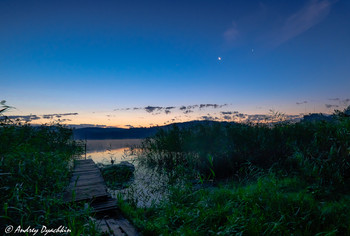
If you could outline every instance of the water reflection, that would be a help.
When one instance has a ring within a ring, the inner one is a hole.
[[[92,159],[96,163],[110,164],[113,159],[114,163],[118,163],[122,161],[132,161],[135,157],[131,151],[137,146],[141,144],[141,139],[109,139],[105,140],[87,140],[87,157]]]
[[[112,159],[116,165],[122,161],[128,161],[135,165],[134,179],[132,183],[128,188],[121,190],[109,190],[112,196],[117,197],[118,194],[122,194],[124,198],[132,201],[140,207],[145,207],[149,206],[153,203],[156,203],[166,196],[166,187],[168,183],[168,179],[167,176],[159,174],[153,170],[138,165],[135,160],[138,150],[136,147],[141,144],[141,139],[111,139],[107,140],[87,140],[87,158],[91,158],[95,163],[110,164]]]

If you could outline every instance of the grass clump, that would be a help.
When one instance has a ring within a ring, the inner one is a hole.
[[[121,189],[128,187],[133,179],[135,167],[130,163],[128,162],[121,162],[120,164],[104,165],[100,165],[101,172],[104,179],[108,187],[114,190]]]
[[[142,231],[146,235],[317,235],[350,235],[350,217],[347,213],[350,209],[350,199],[347,195],[335,201],[319,202],[315,196],[306,189],[307,183],[297,178],[280,178],[272,175],[267,175],[258,179],[255,183],[243,186],[223,186],[216,188],[195,190],[190,186],[182,188],[173,188],[169,198],[158,205],[148,208],[135,208],[127,202],[120,199],[119,203],[123,212],[125,212]]]
[[[70,229],[72,235],[78,235],[96,232],[94,223],[89,218],[90,215],[89,208],[84,209],[82,205],[76,204],[65,204],[62,199],[62,195],[65,188],[68,185],[70,176],[70,167],[72,163],[72,157],[79,154],[81,150],[71,138],[73,131],[59,124],[49,125],[44,125],[35,127],[12,120],[7,119],[1,115],[0,126],[0,200],[1,204],[0,215],[0,220],[1,230],[4,230],[7,225],[12,225],[16,228],[19,224],[24,229],[28,227],[41,229],[43,225],[49,228],[56,228],[62,225]],[[4,110],[0,110],[0,115]]]

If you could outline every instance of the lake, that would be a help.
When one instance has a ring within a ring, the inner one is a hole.
[[[114,197],[121,193],[125,200],[126,199],[132,200],[140,207],[150,206],[153,203],[155,203],[162,199],[165,195],[166,184],[168,184],[167,177],[156,172],[154,170],[139,166],[135,160],[136,156],[132,150],[142,143],[142,139],[108,139],[106,140],[87,140],[87,153],[86,151],[87,158],[91,158],[96,163],[111,164],[112,159],[116,165],[122,161],[127,161],[135,165],[134,180],[128,188],[120,190],[109,190],[110,194]]]
[[[132,161],[135,156],[129,151],[134,148],[134,147],[141,144],[142,139],[108,139],[104,140],[87,140],[87,150],[86,152],[87,158],[91,158],[95,163],[111,164],[112,159],[116,164],[122,161]]]

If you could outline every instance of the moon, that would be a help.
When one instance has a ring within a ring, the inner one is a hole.
[[[221,61],[223,59],[220,57],[218,57],[218,60]]]

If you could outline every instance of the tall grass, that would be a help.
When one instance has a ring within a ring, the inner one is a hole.
[[[127,203],[120,201],[123,211],[128,213],[136,225],[142,229],[145,235],[274,235],[350,235],[350,229],[349,224],[350,196],[344,196],[337,201],[320,202],[313,194],[306,189],[307,184],[299,178],[280,178],[273,175],[267,175],[246,186],[237,185],[221,187],[213,189],[203,189],[195,190],[189,186],[184,188],[173,188],[169,199],[156,207],[133,209]]]
[[[268,169],[275,166],[281,171],[299,173],[304,172],[306,175],[305,165],[313,169],[307,177],[321,184],[336,188],[349,180],[350,174],[349,148],[350,138],[350,119],[337,114],[332,121],[323,121],[276,124],[272,127],[264,124],[242,124],[216,123],[208,125],[199,124],[182,130],[175,125],[169,130],[160,130],[154,137],[146,139],[142,144],[142,153],[139,158],[142,163],[171,171],[181,165],[199,172],[203,175],[211,175],[215,172],[215,178],[223,178],[239,176],[248,163],[259,168]]]
[[[49,228],[56,228],[61,225],[70,228],[72,235],[78,235],[93,232],[95,232],[95,227],[89,217],[90,213],[88,208],[84,210],[82,206],[78,204],[65,204],[62,199],[62,194],[69,181],[70,169],[69,169],[73,156],[79,154],[80,150],[75,141],[71,140],[72,130],[58,124],[52,125],[43,125],[39,127],[35,127],[12,120],[1,117],[0,126],[0,199],[1,206],[0,213],[0,225],[2,234],[6,225],[12,225],[16,228],[19,224],[22,228],[33,227],[41,228],[43,224]]]
[[[164,171],[177,178],[187,179],[184,184],[169,184],[169,195],[158,204],[147,208],[138,208],[121,199],[120,204],[122,209],[146,235],[162,234],[169,235],[350,235],[350,218],[348,213],[350,204],[350,120],[347,107],[343,112],[337,111],[331,120],[293,123],[282,123],[271,126],[260,124],[230,124],[214,123],[207,125],[198,125],[181,129],[176,126],[169,130],[160,130],[154,137],[146,139],[142,145],[139,159],[142,164]],[[199,176],[203,179],[215,180],[216,186],[198,188],[193,179]]]

